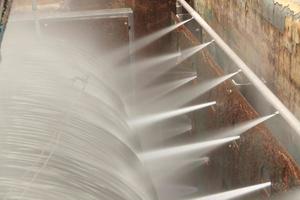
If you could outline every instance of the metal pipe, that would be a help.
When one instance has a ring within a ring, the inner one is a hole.
[[[256,75],[245,63],[221,38],[194,9],[184,0],[178,0],[181,4],[186,10],[202,27],[215,41],[218,46],[226,53],[237,66],[241,69],[244,74],[249,80],[256,88],[274,108],[279,111],[281,115],[290,126],[300,135],[300,122],[279,99]]]
[[[92,10],[82,11],[52,12],[47,13],[43,12],[38,12],[36,13],[36,17],[40,20],[52,20],[56,21],[56,20],[60,21],[79,20],[97,19],[114,18],[130,18],[130,17],[133,13],[132,9],[128,8],[121,8],[119,9],[114,9]],[[35,20],[35,16],[31,13],[25,13],[23,14],[15,14],[11,17],[10,21],[14,22],[31,21]]]

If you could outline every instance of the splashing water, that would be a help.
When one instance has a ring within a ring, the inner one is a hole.
[[[140,155],[141,159],[148,162],[154,160],[172,156],[174,156],[191,152],[198,151],[205,149],[212,146],[216,146],[230,142],[241,138],[238,136],[235,137],[230,137],[221,139],[213,140],[214,141],[201,142],[193,144],[186,145],[175,147],[168,148],[154,151],[143,153],[144,154]]]
[[[159,148],[165,146],[165,144],[164,144],[169,138],[173,138],[174,136],[179,135],[185,132],[191,131],[192,129],[191,119],[187,116],[185,115],[181,115],[174,118],[168,119],[154,124],[150,126],[144,127],[139,127],[139,128],[135,130],[135,134],[139,137],[142,143],[143,149],[145,151],[148,149],[154,149]]]
[[[176,59],[181,56],[181,53],[175,52],[177,53],[172,53],[165,55],[153,57],[154,58],[144,59],[142,60],[134,63],[135,69],[137,71],[141,71],[142,74],[145,71],[152,70],[152,67]]]
[[[188,186],[183,184],[167,183],[161,183],[161,184],[157,186],[157,189],[160,197],[161,197],[160,199],[168,200],[171,199],[173,200],[184,199],[185,196],[193,194],[197,192],[198,190],[198,188],[194,186]]]
[[[97,200],[95,199],[136,200],[145,199],[149,200],[158,199],[150,179],[136,153],[139,147],[136,137],[132,137],[131,132],[126,122],[127,115],[121,97],[108,87],[98,76],[98,65],[77,65],[86,57],[76,56],[68,56],[67,47],[61,49],[56,40],[52,40],[40,42],[24,38],[22,43],[14,45],[6,39],[3,46],[3,58],[0,70],[0,128],[1,132],[0,137],[0,191],[1,199],[42,199],[47,200],[84,199]],[[7,36],[11,35],[8,28]],[[19,37],[24,37],[22,32]]]
[[[196,193],[197,187],[171,183],[169,188],[156,188],[151,179],[160,174],[144,168],[154,164],[158,171],[163,169],[168,171],[164,176],[178,177],[195,169],[208,162],[208,157],[192,159],[188,156],[179,157],[195,151],[199,157],[207,150],[239,139],[237,136],[142,152],[141,142],[134,131],[138,129],[144,131],[139,135],[156,134],[160,133],[169,138],[192,129],[191,122],[179,123],[173,118],[217,104],[212,102],[181,108],[183,105],[235,75],[237,72],[183,90],[181,86],[195,79],[194,72],[191,76],[152,87],[148,86],[155,79],[214,42],[213,41],[186,49],[179,53],[174,53],[143,60],[130,65],[117,66],[120,62],[128,57],[128,45],[98,59],[91,58],[87,52],[76,49],[71,49],[69,45],[47,38],[39,37],[31,40],[23,36],[24,31],[18,35],[24,42],[13,45],[6,40],[3,51],[3,59],[0,70],[0,162],[0,196],[2,200],[14,199],[18,200],[27,199],[63,200],[68,199],[113,200],[158,200],[157,191],[173,191],[175,195]],[[125,100],[124,93],[133,94],[124,83],[131,79],[132,72],[141,75],[153,71],[157,72],[145,79],[136,98],[144,103],[136,107],[129,105],[131,100]],[[153,33],[134,42],[130,54],[138,51],[184,24],[193,19],[189,19]],[[250,187],[200,198],[199,200],[209,199],[228,199],[263,188],[256,185],[255,189]],[[140,112],[148,114],[131,119],[128,109],[139,109],[149,104],[154,104],[167,110],[149,108],[153,112]],[[237,128],[230,135],[237,134],[272,117],[267,116]],[[174,158],[158,165],[157,159]],[[182,89],[177,94],[171,93],[178,88]],[[154,123],[160,127],[156,131]],[[167,119],[172,122],[163,124]],[[186,98],[177,98],[178,94]]]
[[[180,115],[182,115],[191,112],[208,107],[216,104],[215,100],[214,102],[203,103],[203,104],[192,106],[176,110],[169,111],[167,112],[149,115],[145,116],[141,116],[135,119],[129,120],[128,123],[130,126],[130,127],[134,128],[144,126],[150,125],[156,122],[157,122],[170,118]]]
[[[191,76],[193,77],[189,77],[178,80],[173,81],[158,85],[142,89],[140,89],[138,93],[135,97],[130,97],[133,98],[134,98],[140,102],[142,102],[137,105],[132,105],[132,107],[136,107],[137,110],[139,110],[138,107],[144,107],[144,106],[153,102],[163,96],[166,95],[171,92],[184,85],[193,80],[197,78],[197,76]],[[132,100],[127,100],[127,102],[132,102]]]
[[[160,184],[163,182],[174,183],[176,179],[182,179],[180,178],[185,177],[189,174],[191,174],[198,169],[203,165],[208,163],[209,159],[208,157],[202,157],[204,158],[194,159],[187,159],[183,160],[177,159],[171,160],[165,163],[147,163],[147,166],[151,175],[152,180]]]
[[[160,64],[166,63],[171,61],[175,58],[179,57],[181,55],[178,53],[172,53],[167,55],[157,56],[152,58],[144,59],[128,65],[122,66],[124,65],[119,65],[112,67],[110,67],[107,73],[113,74],[113,78],[116,82],[117,86],[118,87],[120,91],[124,90],[124,86],[133,75],[133,73],[135,77],[141,74],[143,75],[148,72],[150,67],[150,70],[152,66],[156,66]],[[132,73],[128,73],[129,70]]]
[[[262,117],[252,120],[236,124],[232,127],[225,128],[209,134],[210,135],[215,135],[215,137],[228,137],[233,136],[240,135],[245,132],[258,125],[276,116],[280,113],[277,112],[276,113]],[[210,139],[212,139],[211,137]]]
[[[153,65],[157,68],[151,70],[152,73],[143,81],[142,85],[145,86],[146,86],[151,83],[157,78],[163,75],[167,72],[168,72],[172,69],[180,64],[184,61],[197,53],[211,44],[212,44],[213,41],[207,43],[201,44],[197,46],[186,49],[179,53],[178,55],[180,55],[179,57],[175,57],[162,65],[158,66]]]
[[[114,67],[110,67],[106,73],[114,74],[114,78],[117,83],[117,87],[121,87],[120,91],[124,91],[124,86],[132,76],[144,76],[143,82],[135,87],[143,88],[145,87],[158,77],[162,76],[164,74],[198,52],[211,44],[213,41],[196,46],[186,49],[181,52],[172,53],[160,56],[156,56],[151,58],[144,59],[131,64],[125,66],[121,65],[117,65]],[[131,70],[131,73],[126,73]],[[149,74],[146,77],[145,74]]]
[[[132,48],[130,54],[132,54],[144,48],[150,44],[164,36],[173,31],[179,27],[191,21],[193,18],[186,20],[157,31],[151,34],[141,38],[133,42],[133,44],[131,44]],[[128,50],[129,46],[124,46],[114,51],[114,53],[103,56],[105,59],[110,61],[112,66],[117,66],[120,61],[125,58],[128,57]],[[117,60],[115,59],[118,58]]]
[[[147,163],[148,169],[149,167],[151,171],[161,171],[162,169],[165,170],[178,170],[188,165],[202,165],[208,163],[210,159],[208,158],[210,157],[201,157],[203,158],[189,159],[186,158],[182,159],[175,159],[169,162],[156,163],[154,162]]]
[[[137,40],[138,41],[135,41],[133,45],[134,47],[133,52],[135,52],[154,42],[155,41],[169,33],[181,26],[191,21],[194,18],[190,18],[190,19],[183,21],[165,28],[158,31],[154,33]]]
[[[196,84],[198,85],[193,85],[188,88],[184,88],[179,91],[176,91],[176,93],[169,94],[169,95],[164,97],[164,98],[157,100],[156,104],[153,106],[148,106],[149,110],[161,110],[162,108],[169,109],[175,109],[182,106],[186,104],[210,90],[227,80],[241,72],[240,69],[239,71],[220,77],[204,82]],[[181,97],[185,96],[184,97],[186,98],[179,98]]]
[[[257,191],[263,189],[267,188],[271,186],[271,182],[266,182],[268,183],[259,184],[252,186],[242,188],[226,192],[216,194],[207,196],[205,197],[195,198],[190,200],[227,200],[232,199],[243,196],[247,194],[249,194]]]
[[[199,45],[188,49],[183,51],[181,54],[182,54],[182,58],[181,56],[179,63],[182,62],[196,53],[205,48],[214,42],[214,40],[211,41],[203,44],[201,44]]]
[[[168,128],[163,128],[165,129],[161,132],[163,132],[164,138],[162,139],[166,139],[165,140],[178,135],[183,133],[188,132],[192,130],[192,126],[189,122],[187,125],[187,123],[185,124],[172,124],[172,126]]]

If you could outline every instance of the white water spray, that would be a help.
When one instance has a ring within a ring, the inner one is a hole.
[[[193,85],[188,88],[184,88],[181,90],[169,95],[164,98],[158,100],[154,106],[150,107],[151,110],[156,109],[165,108],[174,109],[182,106],[186,104],[210,90],[227,80],[241,72],[239,69],[238,71],[215,79],[200,83],[196,85]],[[181,97],[186,97],[184,98],[179,98]]]
[[[236,137],[231,137],[220,139],[210,141],[202,142],[191,144],[174,147],[158,150],[153,151],[144,153],[140,155],[141,159],[145,161],[154,161],[157,159],[165,158],[167,157],[179,155],[196,151],[199,151],[210,147],[215,146],[221,145],[226,143],[240,139],[240,136],[234,136]]]
[[[138,41],[135,41],[133,45],[133,49],[132,53],[137,51],[152,43],[162,37],[176,29],[181,26],[187,23],[193,19],[194,18],[190,18],[190,19],[183,21],[173,25],[160,30],[154,33],[137,40]]]
[[[191,199],[192,200],[227,200],[232,199],[246,195],[263,189],[267,188],[271,186],[271,182],[266,182],[268,183],[259,184],[252,186],[242,188],[226,192],[216,194],[203,197]]]
[[[180,64],[187,59],[194,55],[208,46],[214,42],[212,41],[211,41],[197,46],[186,49],[180,52],[178,57],[175,57],[167,62],[164,63],[164,65],[158,66],[152,65],[156,67],[155,69],[152,69],[152,74],[143,81],[143,85],[147,85],[150,83],[151,83],[157,78],[163,75],[167,72],[169,71]]]
[[[269,115],[255,119],[237,124],[236,124],[232,127],[225,128],[214,132],[209,134],[210,135],[215,135],[215,137],[228,137],[233,136],[240,135],[244,133],[254,127],[280,114],[279,113],[279,112],[275,112],[274,114]]]
[[[143,37],[135,41],[131,45],[131,50],[129,50],[129,46],[127,45],[118,49],[117,49],[112,53],[108,54],[103,57],[106,60],[110,61],[110,66],[116,66],[122,59],[126,58],[132,54],[144,48],[150,44],[164,36],[173,31],[179,27],[187,23],[193,19],[193,18],[186,20],[157,31],[149,35]]]
[[[179,109],[178,110],[174,110],[161,113],[153,114],[148,115],[139,117],[135,119],[131,120],[128,121],[128,124],[133,128],[150,125],[156,122],[157,122],[170,118],[180,115],[182,115],[191,112],[208,107],[216,104],[216,102],[214,101],[212,102],[204,103],[202,104],[188,107]]]
[[[191,76],[193,77],[189,77],[178,80],[173,81],[169,82],[159,85],[151,87],[149,86],[147,89],[145,88],[140,89],[135,97],[135,99],[137,99],[139,103],[138,105],[132,105],[135,106],[142,107],[153,102],[157,99],[161,98],[162,96],[166,95],[171,92],[184,85],[193,80],[197,78],[197,76]]]
[[[202,44],[199,45],[185,50],[183,52],[182,50],[182,54],[181,52],[182,56],[179,61],[180,62],[184,61],[185,60],[201,50],[207,47],[213,43],[214,41],[213,39],[212,41]]]

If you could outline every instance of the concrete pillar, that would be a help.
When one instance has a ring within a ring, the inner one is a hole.
[[[142,37],[167,26],[171,24],[171,11],[175,11],[175,4],[176,0],[126,0],[127,5],[133,8],[134,12],[135,24],[135,37],[138,38]],[[166,37],[162,40],[160,40],[150,45],[143,53],[147,52],[147,54],[156,52],[166,46],[165,45],[166,41],[168,41],[168,37]]]

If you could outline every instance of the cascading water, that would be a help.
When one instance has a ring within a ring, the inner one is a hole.
[[[109,87],[109,83],[102,82],[100,74],[90,72],[100,71],[97,66],[89,65],[80,65],[85,58],[79,52],[75,55],[68,55],[66,48],[61,48],[53,42],[25,42],[16,46],[12,44],[6,44],[3,50],[3,58],[0,70],[0,104],[1,108],[0,121],[0,163],[0,199],[74,199],[106,199],[125,200],[158,199],[149,178],[136,154],[139,148],[138,142],[132,136],[126,121],[127,115],[121,98]]]
[[[184,176],[209,161],[209,157],[204,157],[209,150],[239,139],[241,133],[275,115],[265,117],[247,124],[234,131],[230,130],[221,138],[176,146],[157,148],[158,143],[183,133],[193,131],[191,121],[185,114],[218,104],[214,101],[192,106],[182,106],[239,73],[240,71],[185,88],[180,88],[196,78],[196,74],[159,85],[149,86],[156,78],[163,75],[180,63],[211,44],[213,41],[189,48],[179,53],[168,54],[123,66],[115,65],[128,55],[128,46],[122,47],[110,56],[94,58],[85,50],[74,48],[69,44],[40,35],[36,38],[27,38],[24,30],[18,37],[6,39],[3,48],[3,58],[0,69],[0,196],[2,200],[14,199],[39,200],[61,199],[142,200],[172,199],[186,194],[193,195],[197,192],[197,186],[186,185],[172,180]],[[148,77],[145,84],[138,88],[138,94],[130,90],[133,88],[125,84],[135,72],[142,76],[153,67],[162,63],[167,64],[158,73]],[[133,51],[137,51],[180,26],[191,20],[187,20],[158,31],[135,42]],[[198,199],[231,199],[270,186],[270,183],[203,197]],[[156,133],[153,147],[147,138]],[[168,191],[178,191],[170,195]],[[111,57],[118,56],[118,60]],[[186,98],[177,98],[182,95]]]

